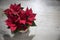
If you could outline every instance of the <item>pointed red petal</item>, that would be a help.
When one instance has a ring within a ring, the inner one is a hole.
[[[32,22],[27,22],[27,24],[32,25]]]
[[[26,20],[20,20],[19,23],[24,24],[26,23]]]
[[[16,27],[10,27],[10,28],[13,33],[16,29]]]
[[[30,8],[29,12],[32,13],[32,8]]]

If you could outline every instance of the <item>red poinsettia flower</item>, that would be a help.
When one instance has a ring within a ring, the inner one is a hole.
[[[11,30],[13,32],[18,29],[19,30],[26,30],[28,28],[27,25],[32,25],[35,19],[36,14],[33,13],[32,9],[28,9],[28,8],[27,6],[26,11],[22,9],[21,4],[11,4],[9,8],[5,10],[4,11],[8,18],[6,21],[6,23]]]
[[[21,4],[11,4],[10,7],[11,10],[12,8],[12,11],[18,12],[21,8]]]
[[[26,14],[28,18],[27,21],[28,24],[31,25],[32,25],[32,23],[35,19],[36,13],[35,15],[32,11],[32,9],[28,9],[28,7],[26,10]]]
[[[17,25],[13,24],[11,20],[7,19],[6,22],[6,23],[11,30],[11,31],[15,31],[17,27],[15,26]]]

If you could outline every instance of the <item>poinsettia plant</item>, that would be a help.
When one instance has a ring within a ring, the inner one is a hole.
[[[35,22],[34,22],[36,14],[34,13],[33,12],[31,8],[29,10],[27,6],[26,10],[22,10],[25,8],[21,7],[21,4],[11,4],[9,8],[5,10],[4,11],[4,15],[5,13],[8,19],[5,21],[7,26],[8,26],[9,30],[10,28],[12,32],[16,32],[18,29],[18,31],[23,30],[25,30],[31,26],[36,26]]]

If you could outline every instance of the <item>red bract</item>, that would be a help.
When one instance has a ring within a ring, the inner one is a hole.
[[[30,11],[27,7],[26,12],[26,16],[28,17],[27,22],[27,24],[32,25],[32,23],[35,19],[36,14],[33,13],[31,8]]]
[[[17,27],[15,26],[17,25],[13,24],[11,20],[7,19],[6,22],[6,23],[11,30],[11,31],[15,31]]]
[[[13,32],[18,29],[19,30],[26,30],[28,28],[27,25],[31,26],[33,22],[35,19],[36,14],[33,13],[32,9],[30,9],[26,8],[26,11],[23,10],[21,6],[21,4],[11,4],[9,8],[5,10],[4,11],[8,18],[6,21],[6,23],[11,30]]]
[[[20,10],[21,6],[21,4],[16,5],[18,4],[11,4],[10,7],[11,10],[12,8],[12,11],[18,12]]]

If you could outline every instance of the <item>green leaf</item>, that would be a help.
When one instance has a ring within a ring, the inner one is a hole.
[[[13,32],[11,33],[16,33],[20,31],[20,30],[17,29]]]
[[[21,7],[21,9],[24,9],[24,7]]]
[[[33,22],[31,26],[36,26],[35,22],[33,20]]]

